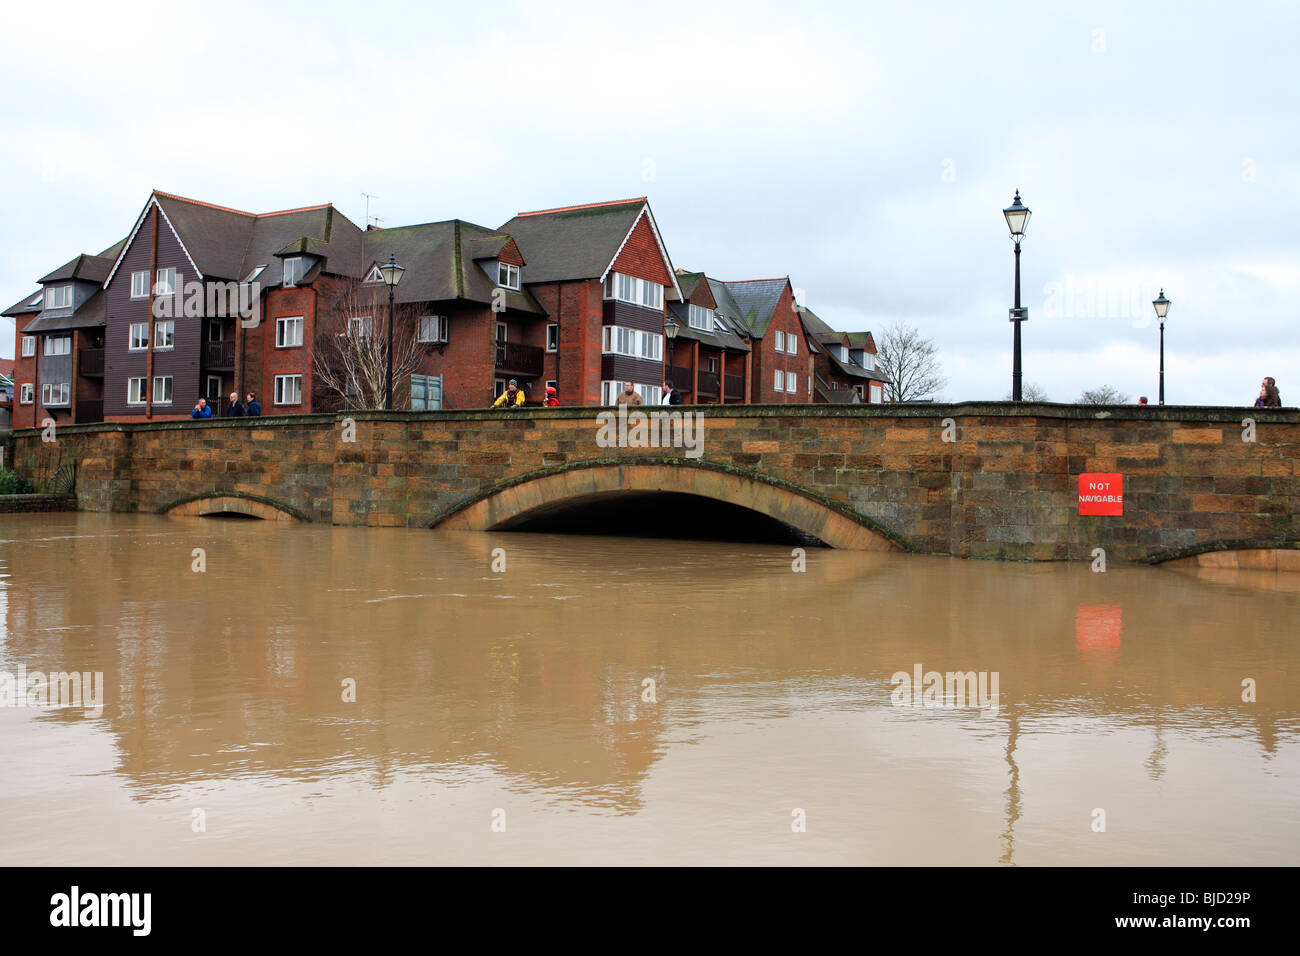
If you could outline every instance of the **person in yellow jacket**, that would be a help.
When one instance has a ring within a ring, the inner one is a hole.
[[[516,380],[510,379],[507,388],[494,402],[492,408],[498,408],[502,407],[511,408],[523,407],[525,401],[525,396],[523,390],[519,388]]]

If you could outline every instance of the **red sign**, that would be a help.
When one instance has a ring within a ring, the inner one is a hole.
[[[1123,474],[1096,474],[1080,474],[1078,488],[1078,515],[1118,516],[1123,514]]]

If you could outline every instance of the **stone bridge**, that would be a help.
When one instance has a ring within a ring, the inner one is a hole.
[[[771,516],[836,548],[900,550],[971,557],[1045,560],[1088,559],[1098,546],[1114,561],[1162,561],[1233,549],[1294,549],[1300,541],[1300,414],[1297,410],[979,403],[894,406],[686,406],[701,415],[698,447],[626,447],[644,436],[633,417],[625,439],[612,442],[596,408],[542,409],[513,412],[385,412],[61,427],[48,443],[37,428],[13,432],[8,457],[19,471],[38,482],[63,464],[74,464],[80,509],[200,515],[232,511],[257,517],[350,525],[507,529],[533,516],[617,495],[675,492],[728,502]],[[1083,471],[1124,474],[1124,515],[1111,518],[1077,515],[1077,478]]]

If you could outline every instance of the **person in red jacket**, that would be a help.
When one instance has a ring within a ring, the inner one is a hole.
[[[545,389],[545,399],[543,404],[548,407],[560,407],[560,402],[557,396],[557,390],[555,386],[548,385]]]

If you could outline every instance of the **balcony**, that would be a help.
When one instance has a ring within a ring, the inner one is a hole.
[[[102,422],[103,418],[103,404],[101,399],[82,400],[78,399],[75,404],[75,419],[78,424]]]
[[[671,379],[677,389],[681,392],[688,394],[692,392],[693,386],[693,374],[692,369],[687,367],[672,366],[668,368],[667,377]]]
[[[739,375],[731,375],[729,374],[725,376],[725,399],[728,401],[745,401],[744,388],[744,377]]]
[[[498,342],[496,346],[495,366],[498,371],[533,377],[541,375],[543,366],[544,350],[540,347]]]
[[[204,367],[208,370],[233,370],[235,363],[235,340],[224,340],[222,341],[208,341],[204,343]]]
[[[80,375],[92,378],[100,378],[104,377],[105,359],[105,350],[101,348],[81,348],[78,354],[78,367]]]
[[[700,396],[708,396],[715,397],[719,395],[719,374],[714,372],[700,370],[698,374],[698,390]]]

